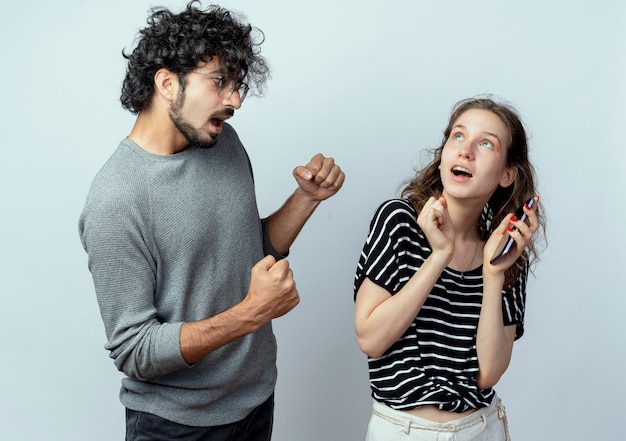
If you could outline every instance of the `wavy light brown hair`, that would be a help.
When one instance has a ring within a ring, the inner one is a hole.
[[[481,240],[486,241],[505,216],[517,209],[536,194],[535,171],[529,159],[527,135],[520,117],[515,109],[510,105],[496,101],[491,98],[469,98],[458,102],[454,107],[443,135],[441,145],[432,151],[434,157],[428,165],[417,172],[416,176],[407,182],[400,195],[409,200],[419,213],[430,196],[438,197],[442,193],[443,189],[439,167],[443,148],[458,118],[468,110],[476,109],[489,111],[498,116],[505,126],[509,135],[506,150],[507,166],[517,167],[517,175],[513,183],[507,187],[498,187],[484,208],[477,225]],[[527,262],[531,267],[538,258],[537,234],[533,237],[515,264],[505,271],[505,287],[512,286],[519,277],[523,267]],[[540,224],[541,236],[545,235],[545,222],[541,207],[537,205],[537,214]]]

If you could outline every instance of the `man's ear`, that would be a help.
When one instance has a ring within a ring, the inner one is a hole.
[[[169,70],[165,68],[161,68],[155,73],[154,77],[155,89],[155,93],[159,95],[164,99],[171,103],[176,99],[178,87],[178,77],[174,73]]]
[[[516,177],[518,172],[518,168],[516,166],[512,166],[506,168],[502,176],[500,183],[499,183],[501,187],[505,188],[510,186],[514,181]]]

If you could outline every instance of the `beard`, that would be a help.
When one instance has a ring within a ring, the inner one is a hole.
[[[204,132],[194,127],[189,123],[178,113],[174,113],[173,108],[170,112],[170,117],[174,125],[188,142],[190,144],[202,148],[212,148],[217,142],[217,135],[212,135]]]
[[[182,109],[185,99],[184,91],[181,90],[176,100],[172,105],[170,109],[169,115],[172,122],[189,144],[202,148],[212,148],[217,142],[217,135],[213,135],[205,132],[191,125],[182,115],[181,109]]]

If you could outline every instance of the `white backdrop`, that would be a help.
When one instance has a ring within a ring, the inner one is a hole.
[[[319,151],[334,157],[346,172],[347,180],[339,195],[321,206],[292,249],[290,258],[303,301],[293,312],[275,322],[280,354],[274,441],[363,440],[371,407],[365,359],[356,346],[352,324],[352,277],[372,213],[381,201],[397,195],[398,186],[419,166],[422,150],[436,146],[454,102],[477,94],[492,93],[512,102],[520,110],[531,137],[531,154],[538,172],[541,201],[549,217],[549,245],[529,287],[526,335],[516,344],[512,364],[496,389],[507,406],[512,434],[515,441],[615,439],[622,430],[623,398],[626,394],[625,291],[623,284],[625,196],[626,2],[617,1],[421,1],[319,0],[310,2],[229,0],[221,4],[241,12],[267,35],[263,51],[274,71],[265,98],[248,100],[232,121],[254,162],[260,210],[265,216],[278,207],[295,187],[290,171]],[[3,86],[1,129],[0,334],[4,340],[0,370],[0,438],[4,440],[121,440],[124,436],[124,411],[117,398],[120,376],[103,348],[105,338],[76,222],[93,176],[130,129],[134,118],[119,106],[119,90],[125,67],[120,51],[131,46],[151,6],[183,7],[183,2],[65,0],[61,2],[7,0],[2,9],[0,80]]]

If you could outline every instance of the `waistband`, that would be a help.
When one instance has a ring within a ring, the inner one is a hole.
[[[495,414],[503,421],[505,427],[506,439],[509,440],[508,430],[505,409],[501,402],[500,398],[496,397],[490,406],[478,409],[474,412],[462,418],[445,423],[440,423],[431,421],[400,411],[391,408],[379,402],[374,401],[373,406],[373,414],[395,425],[402,426],[407,434],[412,429],[418,429],[439,432],[456,432],[467,428],[477,424],[485,424],[487,418]]]

